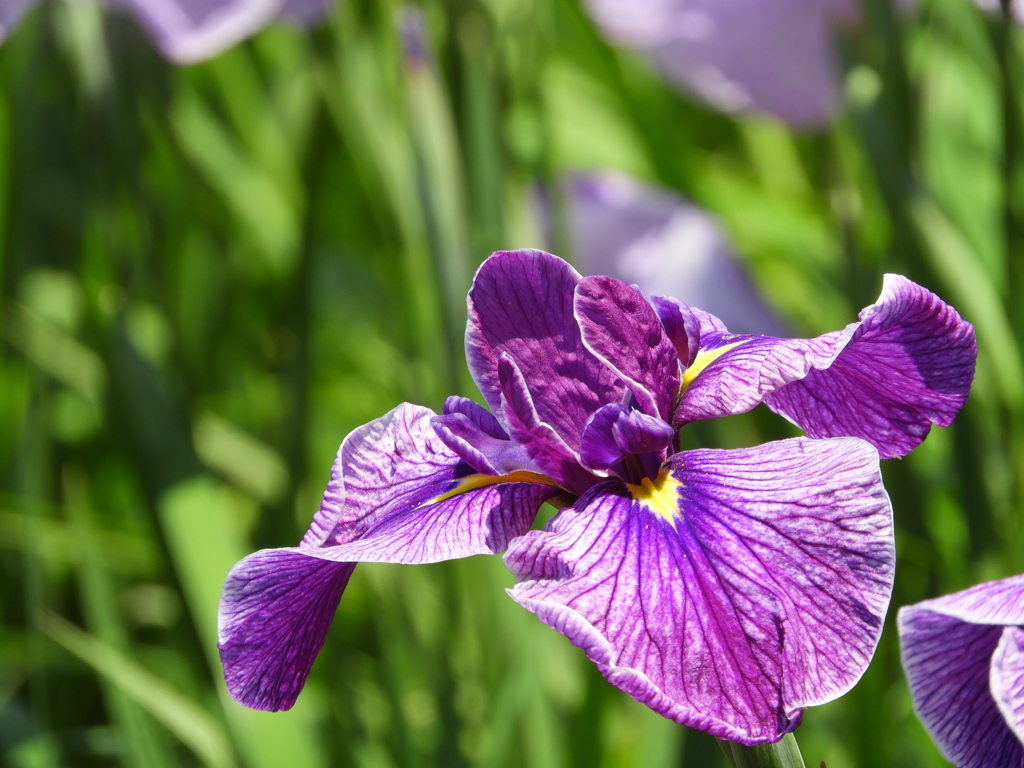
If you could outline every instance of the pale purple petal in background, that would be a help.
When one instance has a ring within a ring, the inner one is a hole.
[[[634,496],[628,486],[612,481],[597,486],[551,521],[545,531],[532,531],[512,542],[504,560],[518,581],[510,596],[583,649],[610,681],[664,716],[724,738],[748,744],[775,741],[797,725],[802,707],[832,700],[850,689],[866,669],[879,638],[893,583],[894,551],[890,504],[881,484],[877,452],[858,439],[818,440],[798,438],[750,449],[686,451],[670,458],[670,474]]]
[[[585,346],[626,382],[643,411],[650,416],[670,420],[680,384],[680,365],[676,349],[664,331],[658,316],[639,290],[611,277],[593,276],[584,278],[576,288],[575,313]]]
[[[960,768],[1019,768],[1024,762],[1024,731],[1021,727],[1021,690],[1024,685],[1024,664],[1021,659],[1021,626],[1024,622],[1024,576],[1017,576],[901,608],[898,619],[902,660],[916,713],[944,756]]]
[[[0,42],[6,39],[12,30],[32,5],[36,4],[37,0],[0,0]]]
[[[255,33],[279,16],[283,8],[283,0],[110,0],[110,4],[131,9],[165,57],[179,64],[188,64],[211,58]]]
[[[586,6],[599,28],[611,41],[643,51],[667,78],[716,109],[731,113],[754,110],[771,114],[798,128],[818,128],[829,122],[842,103],[842,82],[832,38],[841,26],[855,18],[856,5],[848,0],[588,0]]]
[[[746,269],[732,252],[720,223],[710,214],[670,191],[650,186],[614,170],[569,175],[565,182],[567,223],[576,261],[585,274],[608,275],[638,286],[646,295],[670,296],[711,313],[722,319],[735,332],[787,336],[786,327],[759,297]]]

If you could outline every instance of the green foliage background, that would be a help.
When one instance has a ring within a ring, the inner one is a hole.
[[[234,561],[257,548],[295,544],[311,518],[339,443],[350,430],[408,399],[438,409],[447,393],[473,394],[461,353],[464,294],[475,266],[493,249],[544,245],[529,199],[538,183],[557,197],[557,178],[567,169],[613,167],[679,191],[719,215],[767,299],[801,336],[840,328],[877,295],[884,271],[901,272],[939,292],[977,326],[980,354],[974,393],[954,427],[935,431],[910,457],[883,465],[897,523],[898,573],[892,610],[874,663],[852,694],[807,713],[797,734],[809,766],[943,766],[914,715],[899,665],[895,607],[1024,570],[1024,427],[1021,100],[1021,33],[963,0],[922,0],[916,15],[896,16],[888,0],[867,1],[862,24],[842,41],[849,109],[830,130],[800,136],[763,117],[727,118],[699,107],[661,80],[641,58],[603,43],[575,0],[422,0],[431,49],[428,60],[403,61],[395,0],[342,0],[324,25],[306,30],[277,26],[208,63],[179,70],[160,60],[129,18],[82,3],[51,2],[32,12],[0,53],[0,764],[28,768],[52,766],[360,766],[713,767],[725,760],[712,739],[663,720],[606,683],[581,653],[502,594],[512,581],[496,556],[430,566],[359,566],[307,688],[293,712],[248,712],[228,699],[216,654],[216,605],[223,577]],[[783,420],[761,411],[691,428],[690,445],[748,446],[792,433]]]

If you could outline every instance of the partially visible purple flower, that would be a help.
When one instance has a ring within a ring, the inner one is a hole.
[[[841,102],[841,84],[832,37],[841,26],[857,19],[857,3],[853,0],[588,0],[587,8],[601,30],[614,42],[644,51],[669,79],[714,107],[727,112],[740,112],[752,109],[772,114],[797,127],[812,128],[828,123]]]
[[[1019,768],[1024,762],[1024,575],[982,584],[963,591],[900,608],[898,621],[902,658],[916,713],[946,759],[960,768]]]
[[[617,170],[572,174],[566,178],[566,217],[576,259],[586,274],[607,274],[638,286],[647,295],[667,295],[716,314],[734,331],[786,335],[785,326],[757,293],[746,270],[734,254],[720,223],[709,213],[672,192],[647,185]]]
[[[108,0],[109,5],[131,11],[165,57],[179,64],[188,64],[211,58],[248,37],[279,17],[305,21],[324,15],[327,0]],[[0,0],[0,41],[6,36],[23,14],[36,0]]]
[[[951,417],[956,407],[928,387],[963,381],[931,358],[974,368],[956,346],[971,334],[955,313],[922,288],[904,280],[846,332],[809,341],[729,336],[716,318],[670,299],[646,300],[639,290],[609,277],[581,277],[564,262],[540,251],[497,252],[479,268],[470,292],[466,348],[470,369],[490,410],[463,398],[449,398],[440,416],[408,403],[350,434],[341,446],[321,508],[299,547],[259,551],[237,564],[226,578],[219,621],[219,644],[229,691],[243,705],[270,710],[289,708],[301,689],[357,561],[420,563],[501,551],[517,582],[510,596],[583,649],[610,681],[662,715],[718,736],[748,744],[776,741],[800,723],[802,708],[832,700],[856,684],[877,645],[892,586],[894,558],[890,504],[881,483],[877,451],[857,437],[796,438],[749,449],[677,451],[677,426],[712,411],[747,406],[808,380],[806,396],[839,413],[844,406],[827,401],[829,387],[876,419],[869,430],[840,418],[829,426],[834,435],[847,428],[878,435],[903,434],[907,423],[881,424],[908,401],[928,403],[913,418]],[[543,531],[529,530],[537,510],[546,499],[564,508]],[[898,391],[864,379],[870,354]]]

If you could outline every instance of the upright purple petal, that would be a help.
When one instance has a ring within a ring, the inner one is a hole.
[[[1008,722],[1003,716],[1019,710],[1018,626],[1024,623],[1024,577],[1018,576],[902,608],[898,620],[902,659],[916,713],[945,757],[962,768],[1019,768],[1024,758],[1017,721]]]
[[[698,450],[673,455],[664,474],[637,487],[610,481],[594,487],[572,507],[562,510],[543,532],[533,531],[513,541],[504,560],[518,581],[510,596],[583,649],[609,680],[662,715],[721,737],[749,744],[775,741],[797,725],[802,707],[832,700],[850,689],[865,670],[879,638],[892,587],[894,556],[890,506],[880,480],[877,452],[857,439],[819,441],[800,438],[740,451]]]
[[[671,296],[720,316],[735,332],[787,335],[786,327],[758,293],[745,266],[738,260],[718,219],[671,190],[648,185],[616,170],[571,174],[565,179],[566,220],[576,262],[587,275],[608,275],[638,286],[645,295]],[[637,3],[634,16],[643,12],[643,2]]]
[[[859,321],[842,330],[806,340],[736,335],[701,331],[701,348],[683,375],[683,395],[674,420],[675,424],[746,411],[762,401],[813,437],[857,436],[874,444],[884,458],[904,456],[924,439],[933,424],[949,425],[969,394],[977,354],[973,327],[931,292],[901,276],[887,274],[879,301],[861,311]]]
[[[211,58],[248,37],[275,19],[283,10],[284,0],[111,0],[112,4],[127,8],[135,14],[164,56],[180,64],[188,64]]]
[[[670,80],[717,109],[730,113],[754,110],[770,113],[797,127],[812,128],[828,123],[841,103],[841,84],[832,35],[855,8],[852,3],[821,0],[589,0],[587,7],[600,28],[614,41],[645,51]]]
[[[679,362],[675,347],[664,332],[658,316],[639,290],[613,278],[603,276],[585,277],[577,286],[574,306],[583,341],[587,348],[626,382],[643,411],[650,416],[670,420],[679,388]]]
[[[879,301],[863,310],[854,331],[828,368],[815,367],[805,378],[787,385],[766,398],[767,406],[790,419],[812,437],[858,436],[874,444],[885,458],[905,455],[926,437],[932,425],[948,426],[968,397],[974,374],[977,351],[974,328],[934,294],[900,275],[887,275]]]
[[[502,354],[508,354],[524,377],[540,421],[550,426],[572,451],[578,452],[581,433],[589,415],[603,405],[621,400],[622,389],[614,374],[585,348],[573,311],[574,291],[581,278],[568,264],[554,256],[539,251],[522,250],[495,253],[481,264],[468,297],[469,320],[467,325],[466,348],[470,370],[493,413],[501,413],[501,384],[498,377],[498,362]]]
[[[423,563],[504,551],[510,541],[528,530],[542,502],[562,491],[546,478],[526,471],[500,476],[476,474],[442,443],[431,426],[432,411],[407,403],[350,434],[341,446],[319,511],[299,548],[263,550],[238,563],[228,576],[221,599],[219,644],[229,689],[238,701],[253,708],[273,710],[291,708],[320,647],[355,562]]]

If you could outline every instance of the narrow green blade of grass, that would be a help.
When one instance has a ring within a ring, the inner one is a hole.
[[[236,764],[228,738],[214,718],[200,706],[175,690],[163,680],[108,644],[71,624],[55,613],[45,612],[40,618],[41,629],[56,642],[83,661],[146,710],[191,749],[209,768],[233,768]]]

